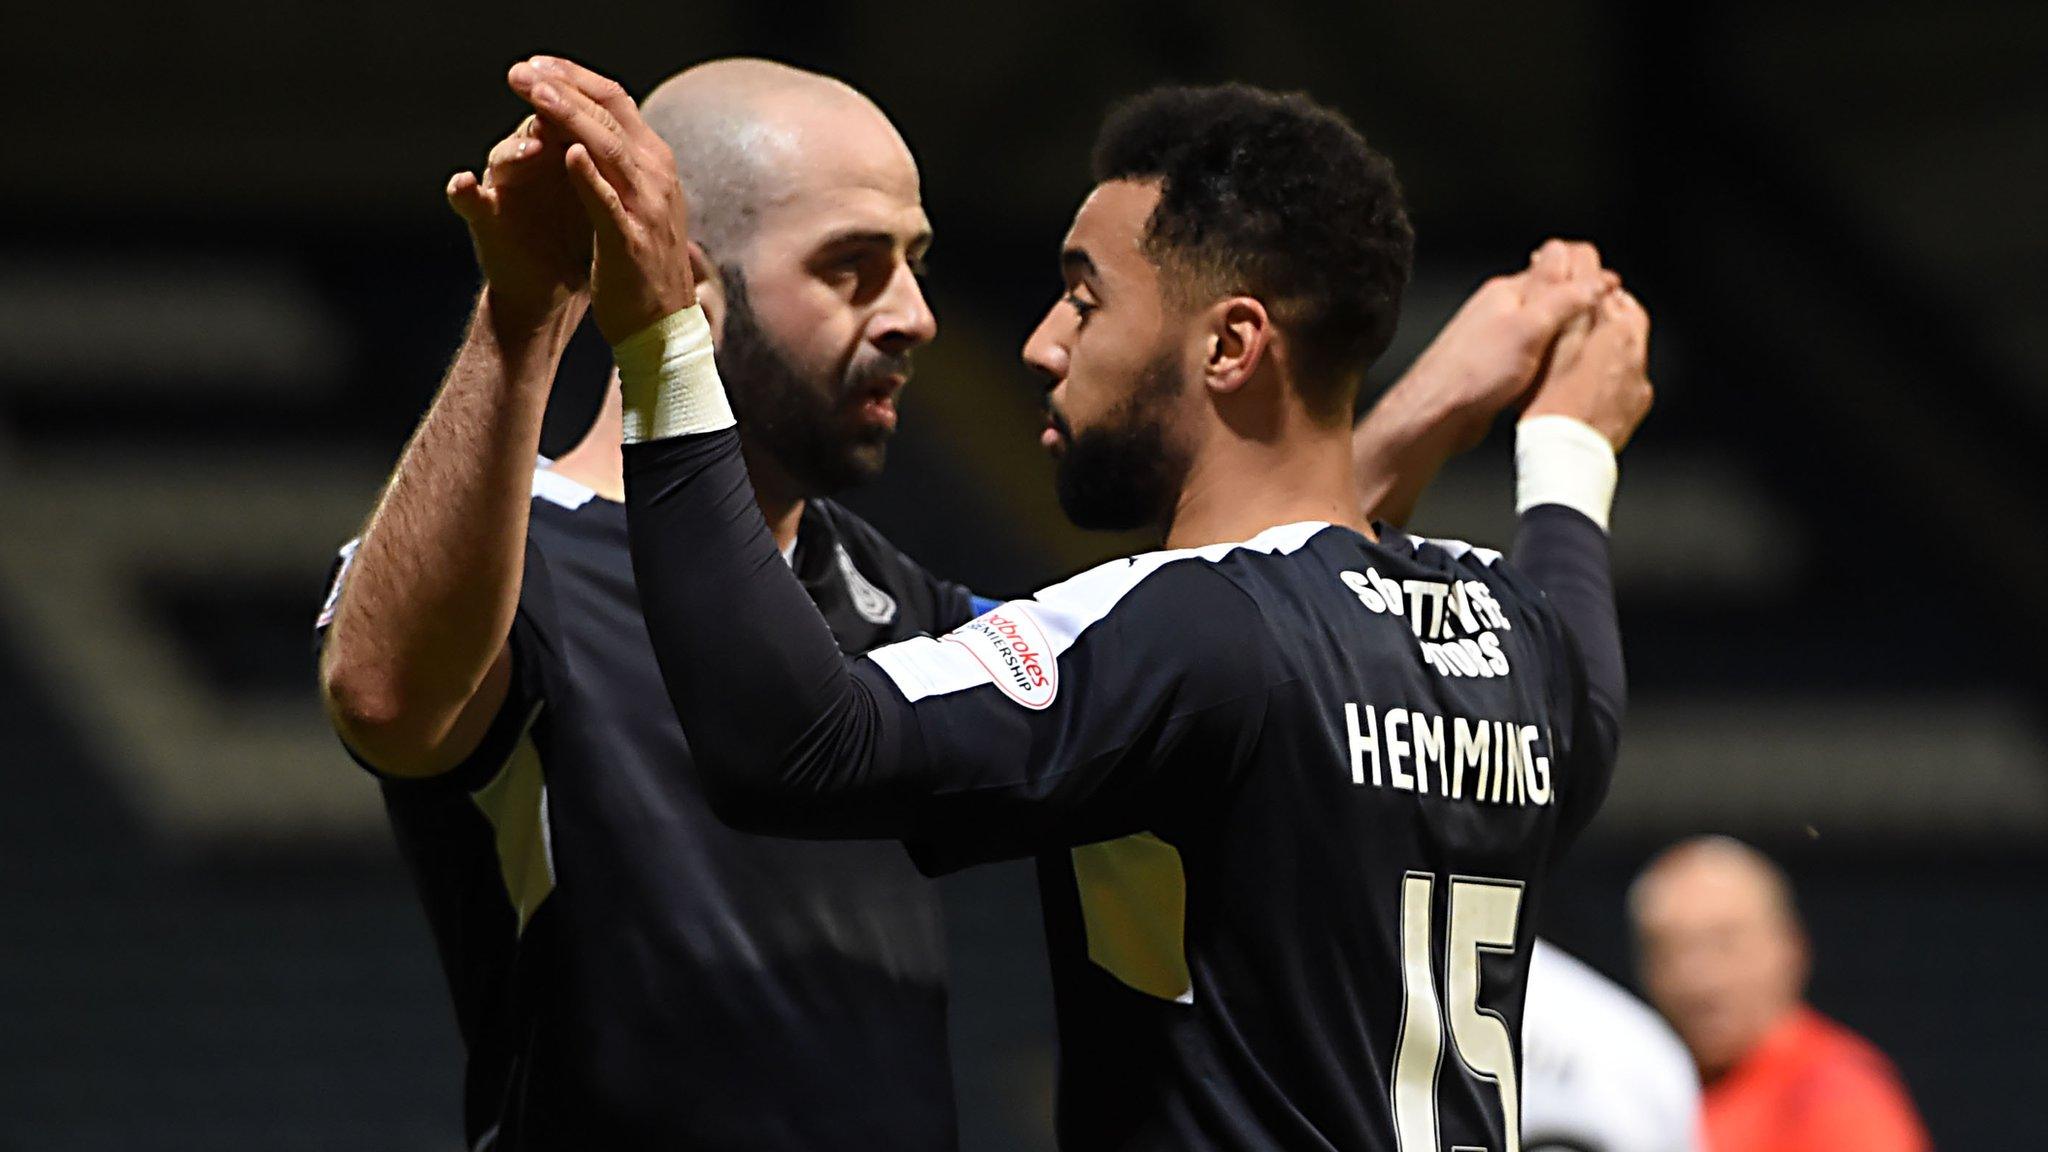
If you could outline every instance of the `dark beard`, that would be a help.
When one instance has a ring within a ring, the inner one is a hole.
[[[1101,424],[1075,435],[1060,412],[1053,408],[1051,418],[1067,444],[1058,459],[1055,485],[1060,506],[1071,522],[1082,529],[1120,531],[1166,523],[1186,474],[1186,460],[1167,443],[1165,422],[1168,404],[1180,389],[1175,359],[1169,354],[1154,361],[1143,373],[1133,394],[1110,413]]]
[[[908,373],[908,357],[869,360],[835,388],[808,380],[760,325],[750,304],[742,271],[736,266],[721,266],[726,308],[715,359],[748,449],[764,453],[796,486],[801,497],[828,496],[876,478],[883,469],[890,429],[849,429],[839,405],[872,375],[890,372]]]

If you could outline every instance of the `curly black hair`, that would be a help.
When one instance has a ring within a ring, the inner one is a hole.
[[[1126,100],[1109,112],[1092,153],[1095,181],[1160,180],[1162,196],[1147,226],[1147,252],[1172,278],[1185,303],[1238,292],[1259,298],[1291,338],[1307,398],[1321,409],[1347,408],[1366,369],[1391,341],[1413,258],[1413,235],[1394,168],[1341,114],[1300,93],[1283,94],[1235,83],[1216,86],[1157,88]]]

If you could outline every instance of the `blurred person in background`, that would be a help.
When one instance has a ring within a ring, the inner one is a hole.
[[[464,345],[329,596],[322,687],[343,742],[382,779],[387,807],[436,932],[468,1053],[468,1137],[477,1147],[580,1146],[604,1137],[651,1147],[949,1147],[954,1143],[944,1015],[944,971],[932,892],[892,845],[802,844],[734,833],[710,818],[673,716],[634,705],[662,697],[626,559],[616,386],[587,438],[553,464],[535,467],[540,416],[568,335],[588,308],[589,226],[569,197],[562,145],[532,120],[494,147],[482,177],[457,175],[449,199],[469,225],[486,284]],[[685,167],[702,296],[716,334],[717,359],[743,423],[745,459],[779,546],[847,651],[956,626],[981,608],[963,589],[925,573],[828,496],[879,471],[912,355],[937,329],[915,275],[929,238],[911,154],[881,111],[843,83],[762,61],[720,61],[689,70],[649,97],[645,116]],[[1526,270],[1489,281],[1354,434],[1367,504],[1402,519],[1443,458],[1478,441],[1493,417],[1527,390],[1559,329],[1615,283],[1589,245],[1551,242]],[[515,67],[516,90],[571,82],[566,63],[540,58]],[[632,102],[609,82],[594,87],[606,100]]]
[[[1703,1081],[1704,1152],[1926,1152],[1930,1141],[1896,1069],[1871,1043],[1803,1003],[1812,957],[1787,876],[1758,850],[1729,837],[1710,836],[1681,841],[1648,864],[1630,890],[1629,902],[1644,990],[1687,1044]]]
[[[1532,956],[1522,1034],[1525,1088],[1523,1122],[1523,1152],[1692,1152],[1699,1147],[1700,1088],[1689,1054],[1674,1032],[1651,1008],[1611,980],[1548,941],[1539,938]]]

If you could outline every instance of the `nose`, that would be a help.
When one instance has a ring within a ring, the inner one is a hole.
[[[1060,307],[1055,303],[1027,339],[1022,350],[1022,359],[1026,364],[1050,377],[1055,384],[1065,379],[1069,367],[1070,354],[1064,338],[1065,333],[1059,319]]]
[[[876,312],[872,340],[881,351],[893,355],[902,355],[931,342],[937,335],[937,321],[924,295],[921,284],[906,263],[898,267],[885,296]]]

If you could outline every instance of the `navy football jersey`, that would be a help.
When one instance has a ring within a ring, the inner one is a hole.
[[[1551,860],[1593,813],[1610,776],[1620,702],[1618,636],[1598,661],[1581,659],[1551,598],[1494,552],[1314,523],[1276,526],[1247,541],[1121,559],[984,614],[946,636],[914,638],[845,662],[787,579],[735,579],[762,570],[767,537],[740,473],[736,438],[724,432],[627,448],[632,544],[653,644],[720,813],[747,826],[803,835],[899,836],[928,872],[1069,848],[1071,917],[1053,943],[1064,992],[1085,975],[1096,995],[1060,1003],[1065,1145],[1081,1149],[1515,1149],[1519,1136],[1519,1026],[1541,882]],[[1589,635],[1612,635],[1605,535],[1577,511],[1546,505],[1523,517],[1529,552],[1566,555],[1549,569]],[[708,629],[692,621],[707,599],[724,609]],[[1592,693],[1585,671],[1595,663],[1616,673]]]
[[[1058,755],[1081,766],[1078,780],[1017,780],[1030,797],[1001,833],[948,807],[908,833],[929,868],[1028,851],[1043,837],[1084,844],[1040,863],[1061,1030],[1061,1135],[1064,1148],[1503,1148],[1519,1106],[1517,1037],[1535,912],[1534,882],[1605,790],[1605,758],[1573,758],[1573,681],[1559,627],[1540,595],[1491,553],[1388,534],[1383,544],[1322,524],[1279,527],[1242,545],[1124,560],[994,611],[948,637],[878,649],[870,659],[911,707],[926,746],[973,740],[1071,741]],[[1087,772],[1090,759],[1143,760]],[[1058,719],[1063,691],[1077,716]]]
[[[520,602],[511,637],[513,687],[488,736],[462,766],[429,780],[383,780],[387,810],[433,927],[466,1047],[465,1119],[470,1143],[495,1148],[952,1149],[956,1142],[947,1036],[945,959],[936,892],[896,844],[778,840],[732,831],[707,811],[682,731],[664,701],[629,564],[624,507],[543,468],[536,472]],[[809,502],[790,564],[849,652],[955,626],[975,611],[967,591],[932,578],[851,513],[828,501]]]

